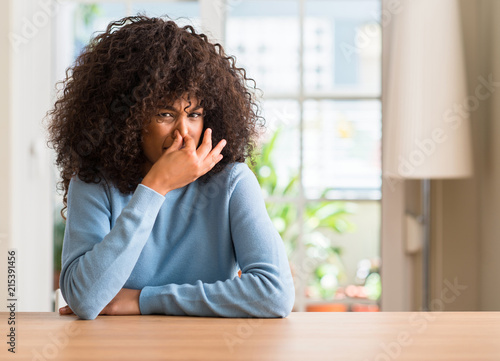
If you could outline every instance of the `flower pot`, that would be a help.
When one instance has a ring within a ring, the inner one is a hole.
[[[348,310],[347,305],[340,303],[328,303],[326,304],[315,304],[307,305],[306,308],[306,312],[347,312]]]

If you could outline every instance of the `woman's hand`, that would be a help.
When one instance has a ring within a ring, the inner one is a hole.
[[[99,315],[140,315],[139,298],[141,290],[130,289],[122,288],[119,292],[107,306],[101,311]],[[60,315],[72,314],[73,312],[69,306],[65,306],[59,309]]]
[[[193,138],[187,134],[183,139],[180,133],[176,129],[174,142],[153,165],[141,183],[163,195],[174,189],[180,188],[194,181],[211,170],[223,157],[220,153],[226,144],[226,140],[222,139],[212,150],[211,129],[206,129],[202,143],[196,150],[196,145]],[[183,141],[185,146],[181,149]]]

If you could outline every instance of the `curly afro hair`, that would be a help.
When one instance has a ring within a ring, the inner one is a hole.
[[[192,26],[179,27],[174,21],[161,18],[152,18],[140,15],[124,18],[109,24],[105,32],[95,36],[66,73],[66,79],[59,83],[62,87],[62,91],[52,110],[47,113],[50,118],[48,143],[56,152],[56,164],[60,170],[61,181],[58,186],[63,192],[64,210],[67,206],[67,196],[70,179],[75,176],[87,183],[96,183],[104,179],[126,194],[134,191],[143,177],[143,165],[146,159],[142,149],[142,130],[165,100],[174,101],[185,94],[196,97],[204,109],[204,130],[209,127],[213,130],[212,138],[215,145],[223,138],[228,141],[222,152],[224,157],[211,171],[201,177],[199,181],[207,182],[213,174],[220,172],[229,162],[244,162],[247,157],[252,157],[259,131],[258,127],[264,125],[255,94],[255,82],[247,77],[244,69],[236,67],[234,57],[226,55],[221,45],[209,42],[206,35],[195,32]]]

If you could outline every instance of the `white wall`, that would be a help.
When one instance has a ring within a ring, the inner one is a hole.
[[[9,89],[10,76],[9,75],[10,62],[9,53],[3,49],[8,49],[8,32],[10,24],[10,4],[8,1],[3,7],[0,13],[0,113],[0,205],[0,274],[5,275],[0,278],[0,293],[2,301],[6,299],[7,276],[6,276],[8,245],[11,239],[11,220],[10,213],[11,201],[10,192],[11,180],[9,176],[10,162],[10,123],[7,121],[10,117],[10,107],[11,99]]]
[[[0,25],[0,46],[2,57],[0,61],[0,102],[2,102],[0,117],[1,142],[0,165],[2,172],[0,188],[2,202],[0,206],[0,232],[5,233],[0,249],[0,274],[4,275],[0,281],[5,284],[7,269],[7,249],[17,249],[16,263],[17,269],[16,275],[17,311],[52,311],[52,201],[53,190],[49,152],[46,147],[46,141],[41,121],[51,104],[50,80],[51,20],[54,14],[48,7],[42,8],[43,3],[51,5],[49,1],[22,0],[11,0],[3,2]],[[6,300],[6,287],[2,286],[0,293],[1,299]],[[0,310],[6,309],[4,301]],[[5,6],[10,10],[4,12]]]

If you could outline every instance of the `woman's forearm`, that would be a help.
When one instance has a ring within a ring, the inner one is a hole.
[[[121,289],[129,277],[151,232],[158,212],[164,199],[161,195],[143,186],[138,187],[127,206],[123,209],[113,228],[109,229],[109,218],[106,218],[105,206],[97,203],[105,203],[96,198],[100,196],[91,194],[96,185],[87,185],[80,182],[75,186],[74,198],[74,202],[71,206],[67,221],[62,260],[62,269],[60,281],[61,290],[65,299],[72,310],[80,317],[86,319],[94,319],[113,299]]]

